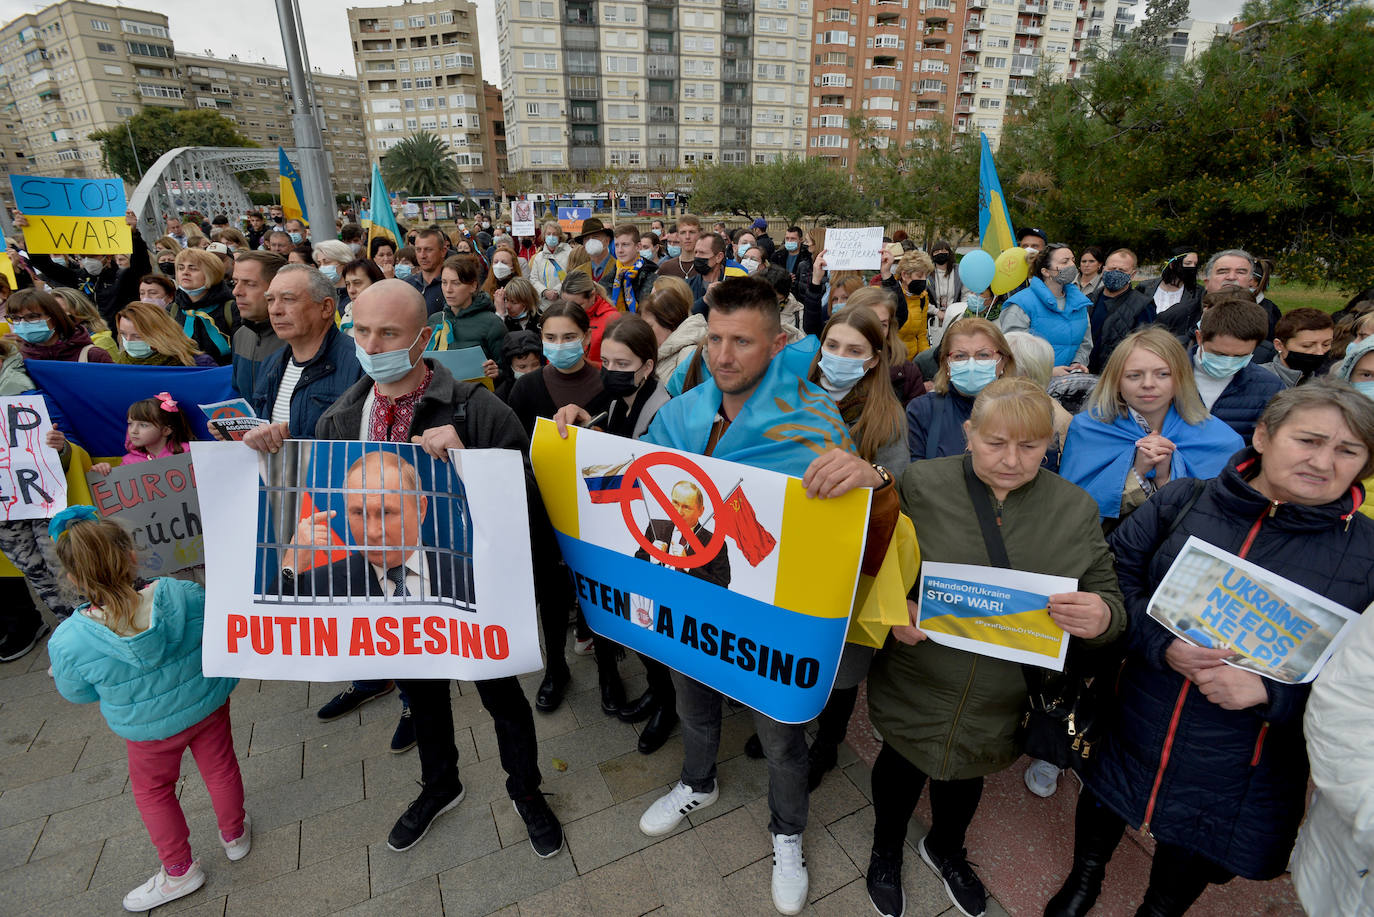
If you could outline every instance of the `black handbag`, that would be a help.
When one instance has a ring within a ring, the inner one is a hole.
[[[1114,682],[1123,657],[1120,650],[1111,648],[1090,649],[1077,640],[1071,640],[1062,673],[1030,665],[1022,665],[1028,696],[1016,733],[1017,742],[1025,753],[1061,768],[1080,770],[1092,760],[1098,743],[1106,731],[1106,714],[1113,708],[1112,697]],[[1010,568],[1011,564],[984,484],[975,476],[970,455],[964,458],[965,483],[993,566]]]

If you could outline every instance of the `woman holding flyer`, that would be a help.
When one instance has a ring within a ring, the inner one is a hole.
[[[986,890],[966,859],[965,834],[981,799],[984,777],[1010,766],[1022,752],[1014,735],[1027,699],[1027,682],[1020,663],[935,642],[917,627],[919,604],[909,599],[912,625],[892,628],[893,640],[875,656],[867,683],[872,722],[885,740],[873,766],[874,841],[867,881],[871,901],[879,913],[895,917],[905,910],[901,879],[902,845],[923,787],[929,780],[933,817],[931,831],[918,845],[921,856],[939,875],[950,898],[962,913],[975,917],[986,910]],[[1110,555],[1099,526],[1096,505],[1086,493],[1040,466],[1054,432],[1050,396],[1031,380],[1019,377],[996,380],[982,389],[965,424],[969,454],[915,462],[901,476],[901,508],[915,525],[922,562],[1007,566],[1018,573],[1050,575],[1077,581],[1078,590],[1048,596],[1048,612],[1060,629],[1092,646],[1114,642],[1125,630],[1126,618]]]
[[[1303,812],[1308,770],[1301,727],[1309,686],[1278,681],[1223,662],[1256,635],[1207,633],[1212,649],[1181,638],[1149,614],[1150,603],[1191,536],[1250,564],[1357,612],[1374,600],[1374,523],[1357,512],[1365,497],[1360,481],[1374,470],[1374,402],[1343,383],[1320,380],[1278,393],[1261,415],[1252,446],[1240,453],[1211,481],[1174,480],[1138,509],[1109,536],[1130,618],[1128,653],[1117,691],[1120,708],[1077,805],[1074,868],[1045,911],[1055,917],[1088,914],[1098,896],[1107,866],[1128,824],[1138,826],[1157,841],[1149,883],[1139,915],[1183,915],[1211,883],[1223,883],[1238,875],[1263,881],[1284,873]],[[1257,586],[1237,586],[1240,619],[1261,620],[1265,608],[1283,603],[1255,598]],[[1176,628],[1208,630],[1201,608]],[[1287,649],[1292,659],[1321,657],[1300,643]],[[1237,560],[1224,570],[1228,578],[1250,582]],[[1330,641],[1326,627],[1310,632]]]

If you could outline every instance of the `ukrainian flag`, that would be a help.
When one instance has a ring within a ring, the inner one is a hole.
[[[400,247],[401,234],[390,206],[389,194],[381,175],[378,164],[374,163],[369,198],[368,240],[369,250],[373,239],[390,237],[391,241]]]
[[[1016,245],[1012,224],[988,140],[985,134],[980,133],[981,145],[979,200],[979,224],[980,246],[994,258]]]
[[[279,145],[280,196],[284,219],[298,219],[308,227],[309,221],[303,201],[304,197],[299,174],[288,158],[283,148]]]
[[[0,275],[7,280],[11,293],[17,289],[17,282],[12,261],[8,252],[7,242],[3,232],[3,228],[0,228]]]

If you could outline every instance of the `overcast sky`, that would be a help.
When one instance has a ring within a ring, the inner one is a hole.
[[[127,5],[162,12],[169,17],[172,36],[179,51],[225,57],[236,54],[243,60],[265,59],[272,64],[285,65],[274,0],[233,0],[211,3],[195,3],[184,0],[145,0]],[[307,52],[312,66],[330,74],[355,74],[347,18],[347,0],[298,0],[308,40]],[[495,0],[477,0],[483,75],[487,81],[499,86],[499,69],[495,20]],[[1225,22],[1238,13],[1243,0],[1192,0],[1193,17],[1204,20]],[[25,0],[0,0],[0,21],[8,22],[18,15],[44,8],[48,3]]]

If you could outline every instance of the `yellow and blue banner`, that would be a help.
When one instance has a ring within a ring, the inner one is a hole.
[[[8,283],[11,292],[18,288],[13,262],[8,249],[8,243],[3,231],[3,227],[0,227],[0,276],[3,276]]]
[[[980,133],[981,143],[979,194],[979,225],[980,247],[995,259],[1000,254],[1016,245],[1016,239],[989,143],[985,134]]]
[[[369,209],[368,218],[365,222],[368,230],[368,250],[370,253],[372,240],[376,238],[388,238],[399,247],[402,237],[390,204],[389,194],[377,164],[373,163],[371,185],[369,195]]]
[[[301,180],[298,172],[287,156],[283,148],[279,145],[279,191],[284,220],[297,219],[309,227],[309,220],[305,206]]]
[[[538,421],[531,451],[534,472],[587,620],[595,632],[653,658],[778,721],[803,724],[819,713],[828,697],[849,627],[867,529],[870,492],[863,488],[836,499],[809,499],[800,479],[773,471],[574,427],[562,439],[551,420]]]
[[[132,251],[131,230],[125,220],[127,205],[123,183],[118,179],[73,179],[49,176],[11,175],[10,180],[16,207],[27,219],[23,232],[25,250],[34,254],[60,254],[75,253],[97,255],[128,253]]]
[[[1077,591],[1077,581],[1071,578],[974,565],[928,562],[922,566],[917,626],[935,643],[987,656],[1062,671],[1069,637],[1053,620],[1048,611],[1048,596]]]

